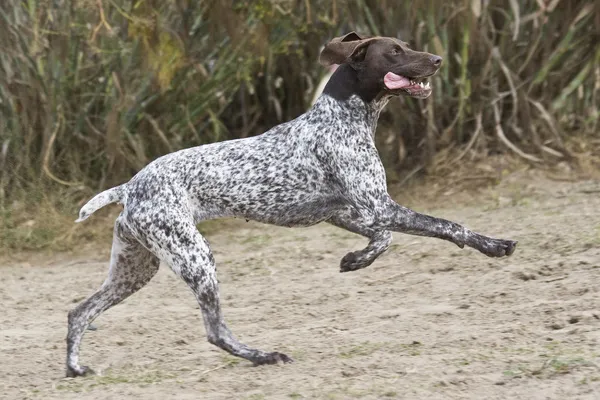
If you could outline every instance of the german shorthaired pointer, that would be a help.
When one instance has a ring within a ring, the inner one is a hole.
[[[353,32],[328,42],[319,57],[323,65],[340,64],[314,106],[304,114],[259,136],[205,145],[168,154],[152,162],[126,183],[98,194],[81,209],[78,222],[84,220],[101,207],[116,202],[123,204],[124,208],[115,223],[109,274],[102,287],[68,314],[67,376],[81,376],[93,371],[79,364],[79,348],[85,328],[104,311],[117,304],[147,284],[157,271],[161,259],[188,284],[200,305],[209,342],[236,356],[244,358],[257,365],[293,361],[285,354],[254,349],[239,342],[225,324],[220,304],[215,262],[208,243],[195,227],[199,221],[222,217],[237,217],[286,227],[305,226],[326,222],[363,236],[371,240],[364,249],[348,253],[341,261],[341,272],[355,271],[369,266],[390,246],[393,231],[448,240],[462,248],[467,245],[493,258],[513,254],[517,242],[490,238],[471,231],[456,223],[417,213],[394,202],[387,193],[385,172],[373,141],[379,113],[392,96],[405,95],[419,99],[426,99],[432,91],[425,79],[436,73],[442,62],[442,57],[409,49],[406,43],[389,37],[362,37]]]

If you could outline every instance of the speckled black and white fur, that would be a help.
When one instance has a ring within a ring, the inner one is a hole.
[[[419,98],[427,97],[431,92],[427,85],[419,85],[414,81],[435,74],[441,63],[441,57],[408,49],[406,44],[395,39],[377,37],[364,39],[353,32],[326,45],[320,59],[325,64],[341,64],[312,108],[298,118],[275,127],[260,136],[222,142],[183,150],[161,157],[144,168],[127,183],[100,193],[81,209],[79,221],[86,219],[96,210],[110,203],[118,202],[125,205],[115,224],[109,275],[101,288],[69,313],[67,344],[67,376],[85,375],[90,369],[79,364],[79,348],[85,328],[104,311],[120,302],[144,286],[157,272],[160,259],[188,284],[200,305],[209,342],[232,354],[249,360],[257,365],[291,361],[290,357],[278,352],[265,352],[245,346],[235,338],[225,324],[220,305],[215,262],[207,242],[195,227],[199,221],[223,217],[238,217],[286,227],[305,226],[326,222],[369,238],[369,243],[364,249],[348,253],[341,261],[341,272],[354,271],[367,267],[390,246],[393,231],[448,240],[463,248],[464,244],[492,257],[511,255],[517,242],[491,238],[475,233],[456,223],[415,212],[394,202],[387,193],[385,172],[374,143],[374,135],[379,114],[390,98],[401,94]],[[411,80],[410,86],[402,89],[389,89],[386,79],[388,71]]]

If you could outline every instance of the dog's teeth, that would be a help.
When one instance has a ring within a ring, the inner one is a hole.
[[[430,84],[428,81],[425,86],[426,88],[430,88]]]

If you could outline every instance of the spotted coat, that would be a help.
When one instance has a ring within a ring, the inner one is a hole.
[[[354,271],[367,267],[390,246],[393,231],[448,240],[462,247],[467,245],[493,257],[511,255],[517,242],[483,236],[453,222],[418,213],[396,203],[388,196],[385,172],[374,142],[379,113],[391,98],[401,94],[419,98],[427,97],[431,91],[428,86],[413,80],[432,75],[439,67],[442,58],[408,49],[403,42],[389,38],[362,39],[356,33],[335,39],[325,48],[321,58],[340,64],[319,98],[309,111],[258,136],[200,146],[168,154],[152,162],[126,183],[97,195],[81,209],[78,221],[84,220],[102,206],[115,202],[123,203],[124,209],[116,221],[109,275],[99,290],[69,313],[67,344],[67,376],[79,376],[92,371],[79,365],[79,348],[85,328],[102,312],[121,301],[144,286],[156,272],[160,261],[164,262],[190,286],[200,305],[209,341],[232,354],[260,364],[292,361],[285,354],[254,349],[239,342],[225,325],[220,305],[215,262],[207,242],[195,227],[198,222],[215,218],[234,217],[287,227],[306,226],[326,222],[369,238],[368,246],[342,257],[340,272]]]

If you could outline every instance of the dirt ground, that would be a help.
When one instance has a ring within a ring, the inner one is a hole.
[[[107,271],[108,247],[99,250],[81,249],[73,254],[20,256],[0,265],[0,398],[15,399],[38,398],[49,399],[189,399],[386,399],[600,399],[600,181],[561,182],[526,173],[515,173],[495,187],[470,195],[445,192],[432,201],[409,200],[411,208],[460,222],[481,233],[520,241],[516,253],[510,258],[490,259],[475,251],[434,239],[395,234],[393,246],[372,266],[359,272],[339,274],[339,261],[346,252],[364,247],[367,240],[325,224],[305,229],[287,229],[237,221],[208,236],[217,259],[225,317],[232,331],[246,344],[270,351],[277,350],[292,356],[296,362],[290,365],[253,367],[248,362],[231,357],[206,341],[200,313],[191,292],[165,265],[147,287],[96,320],[97,331],[88,331],[82,345],[82,363],[95,369],[100,375],[74,379],[63,378],[67,311],[101,285]]]

